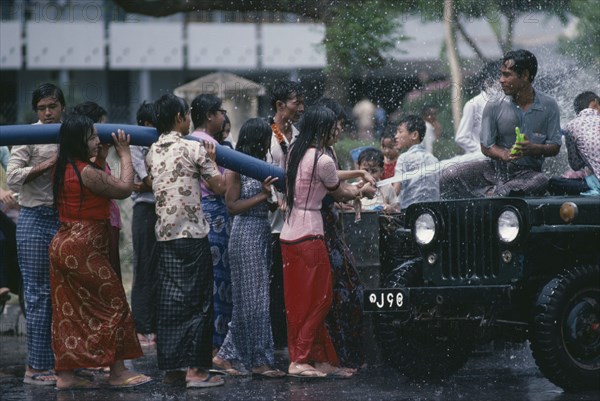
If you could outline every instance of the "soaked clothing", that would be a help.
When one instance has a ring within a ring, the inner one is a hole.
[[[294,241],[281,240],[285,291],[285,300],[288,328],[288,348],[290,361],[298,363],[328,362],[334,366],[339,366],[339,361],[333,343],[328,333],[325,321],[332,303],[332,276],[327,247],[322,236],[308,236]]]
[[[269,309],[269,275],[271,264],[271,229],[268,218],[268,204],[264,202],[243,213],[234,217],[230,240],[230,260],[234,308],[228,334],[218,354],[220,358],[227,360],[239,360],[247,369],[274,364],[274,349]],[[240,175],[241,185],[240,199],[250,199],[262,191],[262,182],[242,175]]]
[[[325,229],[325,241],[328,250],[332,273],[333,300],[331,308],[326,320],[327,328],[342,366],[349,367],[359,367],[365,362],[365,357],[363,344],[364,336],[362,302],[364,288],[355,266],[355,261],[351,251],[344,242],[338,230],[338,216],[334,204],[325,205],[321,211],[323,217]]]
[[[521,133],[525,134],[527,139],[534,144],[555,144],[560,146],[562,142],[560,127],[560,112],[556,101],[544,93],[536,91],[533,104],[524,112],[510,97],[487,103],[483,112],[481,134],[481,145],[489,148],[495,145],[508,150],[515,144],[515,128],[519,127]],[[543,156],[526,156],[511,162],[515,165],[537,171],[541,171],[544,158]]]
[[[50,245],[50,283],[53,312],[52,321],[52,347],[55,357],[55,369],[60,370],[113,365],[117,360],[132,359],[142,356],[133,321],[122,284],[111,265],[109,257],[110,236],[109,199],[94,194],[85,186],[81,187],[79,179],[72,165],[68,165],[65,172],[64,185],[58,204],[60,227]],[[75,167],[81,172],[86,168],[96,168],[78,160]]]
[[[231,275],[228,249],[231,227],[231,222],[223,198],[219,196],[206,196],[202,198],[202,208],[210,228],[208,235],[208,239],[212,256],[212,261],[214,281],[213,297],[214,309],[214,323],[213,346],[217,348],[221,346],[228,332],[228,326],[231,319],[233,309]]]
[[[439,189],[438,159],[425,150],[425,147],[421,144],[417,144],[412,146],[398,157],[395,169],[395,175],[402,177],[399,201],[401,209],[405,209],[413,203],[419,202],[438,201],[440,196]]]
[[[334,190],[340,185],[334,160],[329,155],[320,154],[314,166],[316,149],[311,148],[306,151],[299,165],[296,180],[294,206],[289,217],[285,222],[280,237],[283,261],[284,291],[288,329],[288,348],[291,361],[299,363],[314,362],[328,362],[335,366],[339,363],[334,347],[324,322],[332,304],[332,276],[329,255],[324,239],[324,225],[320,210],[322,201],[328,191]]]
[[[77,222],[63,222],[50,246],[50,257],[51,263],[50,278],[53,304],[52,333],[52,346],[55,356],[55,367],[57,371],[81,368],[113,365],[117,360],[134,359],[143,355],[139,344],[123,286],[109,263],[109,233],[110,225],[108,221],[83,221]]]
[[[541,172],[544,156],[526,156],[514,161],[506,162],[499,160],[487,160],[457,165],[444,169],[440,182],[440,190],[444,199],[456,199],[487,196],[508,196],[512,193],[522,196],[545,194],[549,179]],[[483,112],[481,134],[481,145],[489,148],[495,145],[509,150],[515,143],[515,130],[517,126],[530,142],[537,144],[554,144],[560,146],[562,142],[560,131],[559,110],[554,99],[536,90],[533,104],[524,112],[509,96],[486,104]]]
[[[158,272],[158,281],[157,329],[156,334],[158,367],[162,370],[172,370],[189,367],[210,368],[212,361],[213,307],[212,298],[213,278],[209,244],[207,238],[183,238],[174,240],[158,242],[160,257]]]

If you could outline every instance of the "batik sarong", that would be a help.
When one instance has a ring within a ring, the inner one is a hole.
[[[55,357],[55,369],[60,370],[113,365],[117,360],[134,359],[143,355],[139,344],[130,310],[122,284],[110,264],[109,255],[110,225],[107,221],[83,221],[71,223],[62,223],[50,246],[50,282],[53,312],[52,319],[52,346]]]

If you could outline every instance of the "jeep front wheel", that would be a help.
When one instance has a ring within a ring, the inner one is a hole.
[[[550,381],[566,390],[588,390],[600,388],[600,266],[578,266],[571,269],[566,269],[555,278],[546,284],[536,300],[532,325],[531,347],[534,358],[541,371]]]
[[[373,316],[374,331],[384,362],[388,365],[396,368],[407,377],[416,380],[446,377],[458,370],[467,362],[473,347],[473,340],[472,333],[466,325],[455,322],[440,321],[432,322],[426,322],[416,321],[409,311],[396,313],[382,313]],[[383,284],[382,288],[392,288],[418,286],[422,285],[421,265],[422,259],[418,258],[406,262],[392,271]]]

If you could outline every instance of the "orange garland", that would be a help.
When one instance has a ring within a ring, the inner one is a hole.
[[[286,143],[285,137],[284,136],[279,129],[278,125],[274,123],[272,125],[271,124],[272,130],[276,137],[279,143]]]

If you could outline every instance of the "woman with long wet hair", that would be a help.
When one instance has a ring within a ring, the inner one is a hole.
[[[114,387],[131,387],[150,382],[149,377],[127,370],[123,360],[137,358],[143,355],[136,333],[130,310],[123,287],[109,260],[110,227],[109,212],[110,199],[124,199],[131,194],[133,186],[133,171],[129,146],[129,139],[121,129],[113,138],[115,149],[120,158],[120,177],[111,176],[104,171],[104,166],[93,163],[91,159],[96,157],[100,149],[100,142],[91,119],[82,115],[74,115],[67,118],[61,125],[59,137],[59,151],[54,174],[53,188],[54,202],[59,214],[60,227],[50,244],[50,282],[52,305],[52,347],[54,354],[58,389],[87,388],[96,385],[75,375],[75,369],[102,366],[110,366],[109,384]]]
[[[326,152],[326,148],[334,143],[337,130],[335,113],[327,107],[312,107],[306,111],[300,125],[300,133],[290,150],[286,174],[286,199],[285,222],[280,236],[283,261],[285,302],[288,325],[288,348],[290,356],[289,374],[310,378],[323,377],[329,375],[346,378],[352,376],[352,370],[339,367],[339,360],[325,325],[325,319],[332,304],[332,276],[328,252],[324,239],[324,225],[320,210],[323,198],[329,193],[338,201],[352,200],[364,196],[374,197],[375,191],[371,184],[352,186],[340,181],[335,162]]]
[[[230,216],[234,216],[229,245],[229,254],[234,308],[228,334],[217,355],[213,360],[213,365],[224,367],[228,374],[238,374],[239,371],[231,366],[232,362],[238,361],[253,374],[269,378],[275,378],[285,376],[284,372],[273,368],[274,360],[274,347],[271,326],[269,303],[269,275],[271,267],[271,229],[268,217],[269,210],[278,206],[270,202],[273,182],[278,178],[268,177],[262,182],[233,171],[226,171],[227,188],[225,199]],[[271,128],[263,119],[254,118],[245,122],[241,129],[236,150],[264,161],[270,146],[272,133]]]

